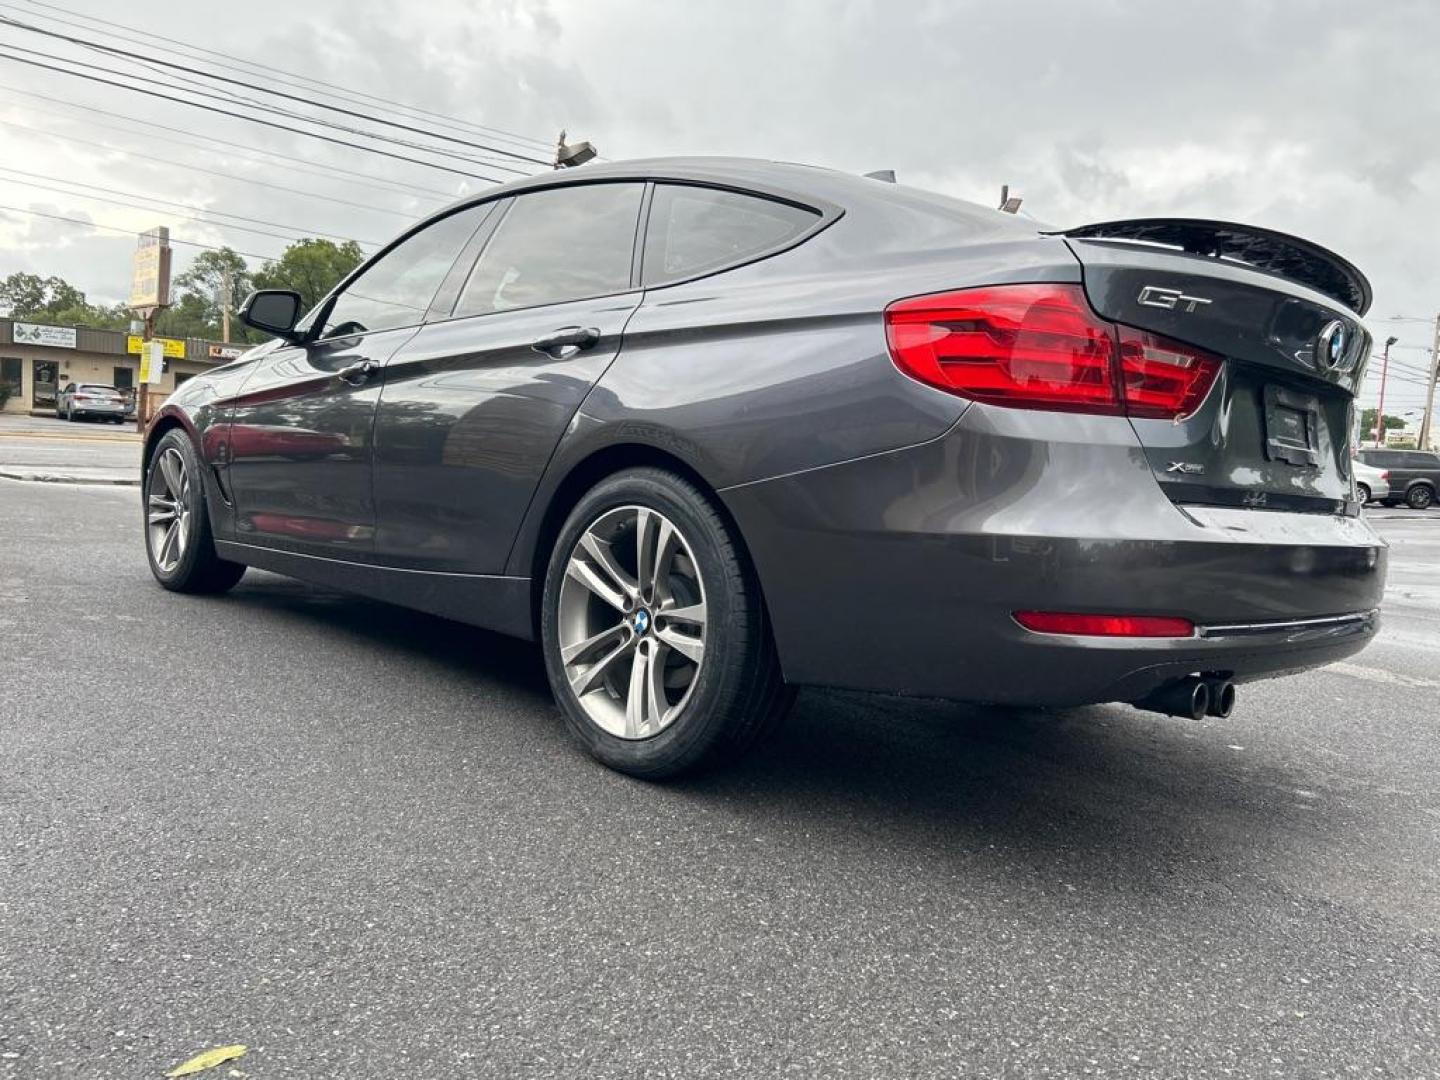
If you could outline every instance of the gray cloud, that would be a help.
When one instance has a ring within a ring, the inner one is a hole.
[[[1008,182],[1036,217],[1059,224],[1162,212],[1244,220],[1305,235],[1357,261],[1377,285],[1376,315],[1433,313],[1440,302],[1434,255],[1440,182],[1440,68],[1426,60],[1428,44],[1440,38],[1440,5],[1404,0],[1356,5],[1338,0],[1219,0],[1188,4],[1111,0],[1027,3],[732,0],[725,4],[494,0],[414,4],[328,0],[304,6],[258,0],[244,6],[137,2],[125,7],[125,20],[191,40],[223,41],[235,52],[383,96],[548,140],[562,127],[596,141],[610,158],[670,153],[732,153],[800,160],[856,171],[893,166],[904,180],[990,203]],[[403,220],[111,156],[101,182],[258,217],[366,237],[389,235]],[[282,152],[458,193],[475,184],[277,133],[28,75],[0,62],[0,82],[36,86]],[[70,239],[47,250],[34,230],[1,225],[0,272],[22,267],[67,272],[94,295],[117,297],[125,280],[124,241]],[[417,214],[442,197],[388,197],[350,185],[230,160],[219,151],[209,158],[240,174]],[[0,130],[5,159],[38,161],[37,170],[83,178],[103,157]],[[175,232],[256,251],[277,251],[282,242],[178,223]],[[0,117],[96,138],[84,124],[26,115],[23,99],[0,97]],[[146,216],[76,200],[58,205],[130,226]],[[0,202],[63,200],[0,185]],[[1406,343],[1429,344],[1425,326],[1397,324]],[[105,18],[120,17],[96,0],[67,0]],[[247,25],[271,30],[247,43]]]

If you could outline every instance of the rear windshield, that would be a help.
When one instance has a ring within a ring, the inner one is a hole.
[[[86,384],[78,386],[78,392],[94,393],[115,395],[119,393],[113,386],[103,385]]]

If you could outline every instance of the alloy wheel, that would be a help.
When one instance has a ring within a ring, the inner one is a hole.
[[[190,480],[183,457],[174,447],[165,447],[151,471],[147,510],[147,531],[151,555],[160,571],[167,574],[173,571],[185,554],[190,534]]]
[[[557,637],[565,676],[580,706],[595,724],[614,737],[632,740],[652,737],[672,725],[687,704],[705,660],[707,629],[705,591],[689,543],[671,520],[652,508],[630,505],[605,512],[581,534],[570,554],[558,600]]]

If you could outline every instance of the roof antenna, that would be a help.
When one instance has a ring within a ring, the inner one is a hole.
[[[894,169],[884,169],[865,173],[863,178],[868,178],[890,183],[896,183],[896,175]]]
[[[1002,185],[1000,201],[998,209],[1003,212],[1014,214],[1018,213],[1023,200],[1020,196],[1011,197],[1009,193],[1009,184]]]
[[[562,129],[557,140],[553,166],[556,170],[581,165],[597,157],[598,151],[589,141],[581,141],[574,144],[566,144],[566,131]]]

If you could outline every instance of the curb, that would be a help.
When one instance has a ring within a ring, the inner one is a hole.
[[[139,487],[141,482],[138,478],[120,478],[84,477],[67,474],[16,471],[0,469],[0,479],[7,479],[22,482],[51,483],[60,484]]]

